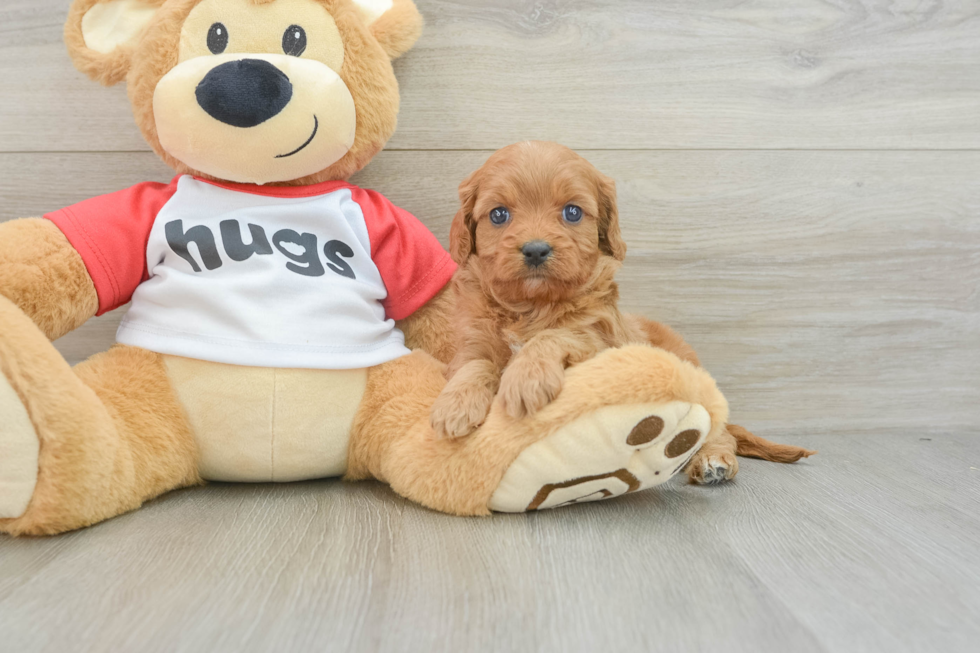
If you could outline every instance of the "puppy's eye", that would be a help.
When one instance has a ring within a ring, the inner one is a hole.
[[[298,57],[304,52],[307,46],[307,37],[304,29],[297,25],[291,25],[284,33],[282,41],[282,48],[285,54]]]
[[[563,212],[563,217],[566,222],[571,223],[577,223],[581,221],[583,216],[583,212],[581,208],[575,205],[569,204],[564,207]]]
[[[207,45],[212,54],[221,54],[227,48],[228,42],[228,33],[227,29],[221,22],[212,24],[209,30],[207,37]]]
[[[500,225],[504,224],[510,220],[510,214],[507,208],[501,207],[497,207],[490,212],[489,216],[492,223],[496,225]]]

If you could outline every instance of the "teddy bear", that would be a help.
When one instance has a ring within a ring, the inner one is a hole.
[[[145,183],[47,214],[0,224],[0,531],[15,535],[58,533],[91,525],[129,511],[168,491],[209,481],[282,482],[319,478],[378,479],[412,502],[456,516],[530,511],[619,496],[658,485],[688,465],[722,465],[725,479],[734,474],[735,439],[726,429],[728,404],[708,372],[652,345],[612,349],[569,369],[561,395],[536,414],[516,419],[495,408],[476,432],[460,440],[436,438],[429,422],[429,409],[445,383],[445,362],[452,357],[450,280],[457,266],[423,223],[376,192],[346,182],[381,150],[395,129],[400,97],[391,62],[419,38],[423,21],[412,0],[74,0],[64,32],[75,67],[106,86],[125,80],[136,123],[150,146],[177,174],[170,183]],[[129,303],[114,346],[71,369],[51,343],[89,319]]]

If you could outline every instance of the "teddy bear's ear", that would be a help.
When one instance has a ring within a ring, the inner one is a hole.
[[[74,0],[65,27],[64,37],[70,55],[76,67],[91,78],[107,86],[115,84],[124,79],[129,69],[134,45],[165,0]]]
[[[352,0],[368,24],[373,35],[392,59],[399,57],[410,49],[422,34],[423,18],[412,0]]]

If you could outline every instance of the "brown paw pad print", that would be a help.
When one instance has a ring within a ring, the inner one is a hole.
[[[510,512],[532,511],[606,499],[660,485],[681,470],[697,450],[710,426],[710,420],[704,407],[682,402],[603,408],[570,424],[525,450],[506,473],[490,504],[491,509]]]

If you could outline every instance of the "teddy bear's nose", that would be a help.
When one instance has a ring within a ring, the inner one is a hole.
[[[267,61],[256,59],[242,59],[221,64],[210,70],[196,88],[197,102],[208,114],[217,120],[236,127],[249,128],[260,124],[279,114],[292,98],[292,84],[283,72]]]

